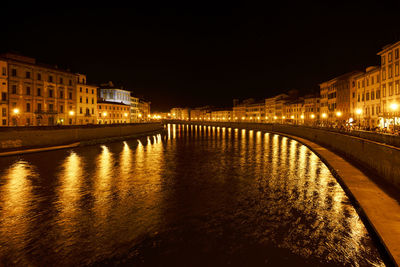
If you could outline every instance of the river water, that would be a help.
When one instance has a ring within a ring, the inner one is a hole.
[[[11,157],[0,158],[0,265],[33,266],[109,265],[144,266],[342,266],[385,266],[375,244],[345,193],[322,161],[305,146],[288,138],[263,132],[214,127],[174,125],[167,125],[167,133],[143,139]]]

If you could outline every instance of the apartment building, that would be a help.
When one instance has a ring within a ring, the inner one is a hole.
[[[294,124],[303,124],[304,120],[304,101],[303,97],[298,99],[292,100],[285,103],[284,107],[285,109],[284,122]]]
[[[130,109],[130,105],[122,104],[124,103],[111,102],[100,100],[97,104],[97,112],[98,112],[97,116],[98,124],[108,124],[129,123],[130,121],[130,114],[129,116]]]
[[[320,88],[321,102],[320,109],[321,115],[326,113],[326,119],[328,123],[335,124],[340,124],[348,121],[351,117],[350,93],[355,87],[355,77],[363,73],[359,71],[354,71],[334,78],[320,84]]]
[[[286,117],[285,116],[285,112],[284,105],[288,100],[289,96],[286,94],[279,94],[277,96],[265,99],[265,107],[266,111],[265,116],[267,117],[266,121],[269,122],[283,122]]]
[[[63,70],[55,66],[40,64],[33,58],[11,53],[7,53],[0,56],[2,60],[7,62],[8,88],[8,116],[7,121],[8,125],[17,126],[69,124],[73,124],[73,118],[69,112],[76,110],[76,75],[68,70]]]
[[[381,101],[380,67],[373,66],[366,68],[365,72],[355,77],[355,89],[352,90],[351,95],[351,103],[352,117],[355,125],[372,128],[380,125]]]
[[[215,111],[211,111],[211,120],[216,121],[231,121],[232,115],[232,110],[213,110]]]
[[[4,60],[0,59],[0,113],[0,125],[3,126],[7,126],[8,124],[8,65],[6,60]]]
[[[140,114],[139,107],[139,98],[132,96],[131,95],[130,108],[130,121],[131,123],[135,123],[140,122],[141,119],[139,115]]]
[[[307,95],[304,97],[303,116],[303,124],[308,125],[313,125],[316,123],[318,123],[322,125],[324,124],[324,120],[326,116],[322,116],[320,112],[320,97],[315,95]]]
[[[189,118],[190,112],[188,108],[172,108],[170,112],[173,119],[182,120],[189,120]]]
[[[82,74],[77,74],[76,76],[77,80],[76,85],[76,103],[75,120],[75,124],[81,125],[90,124],[97,124],[97,92],[98,86],[88,84],[87,81],[86,75]]]
[[[380,73],[381,75],[381,111],[378,116],[381,118],[381,127],[387,127],[391,126],[395,122],[397,125],[400,124],[399,103],[400,105],[400,82],[399,57],[400,41],[393,44],[386,45],[377,55],[379,55],[381,59]]]

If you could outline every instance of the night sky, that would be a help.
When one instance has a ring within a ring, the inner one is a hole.
[[[0,52],[14,50],[28,56],[36,57],[40,62],[55,64],[73,71],[88,74],[88,82],[97,84],[111,80],[133,91],[133,95],[142,96],[152,102],[152,111],[166,111],[175,106],[190,107],[209,105],[220,107],[230,106],[233,98],[264,98],[296,88],[303,94],[318,91],[318,83],[352,70],[364,70],[367,66],[380,64],[376,54],[383,46],[400,40],[400,0],[396,4],[384,1],[348,3],[324,3],[309,5],[300,0],[297,4],[281,1],[279,5],[250,6],[242,3],[195,5],[191,0],[189,5],[163,5],[148,1],[150,3],[126,8],[78,8],[82,5],[74,4],[57,7],[52,5],[50,9],[37,4],[1,7]]]

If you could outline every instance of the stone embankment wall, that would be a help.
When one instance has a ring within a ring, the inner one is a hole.
[[[160,123],[141,123],[139,124],[128,124],[106,125],[71,126],[49,127],[8,127],[0,129],[0,150],[9,150],[21,148],[35,147],[54,146],[68,144],[83,141],[91,141],[97,139],[102,139],[138,135],[163,129],[163,125]]]
[[[400,148],[361,138],[355,136],[347,135],[322,129],[298,126],[290,125],[274,124],[241,123],[221,122],[177,122],[179,123],[199,125],[205,125],[227,127],[243,129],[263,130],[269,132],[273,132],[286,134],[296,136],[307,139],[329,149],[330,149],[359,164],[376,175],[386,180],[386,181],[400,189]]]

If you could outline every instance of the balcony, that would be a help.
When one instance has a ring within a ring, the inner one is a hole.
[[[35,112],[33,113],[38,114],[57,114],[59,113],[55,110],[35,110]]]

